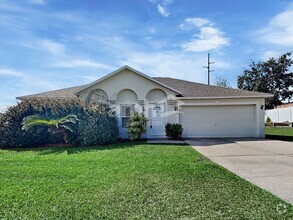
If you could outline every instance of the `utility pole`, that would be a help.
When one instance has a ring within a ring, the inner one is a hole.
[[[202,67],[207,68],[208,72],[208,85],[210,85],[210,72],[213,72],[215,70],[211,70],[210,67],[211,63],[212,64],[216,62],[210,62],[210,53],[208,53],[208,64],[209,65],[205,66]]]

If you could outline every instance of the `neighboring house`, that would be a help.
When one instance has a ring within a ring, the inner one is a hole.
[[[165,137],[164,127],[166,122],[175,123],[181,123],[184,128],[183,137],[264,137],[264,106],[265,98],[272,96],[268,94],[241,90],[207,85],[178,79],[162,77],[151,77],[144,74],[127,66],[125,66],[87,85],[58,90],[20,97],[16,98],[22,100],[32,98],[60,98],[77,97],[91,101],[106,101],[110,102],[118,117],[120,133],[120,138],[127,138],[127,122],[132,111],[144,112],[149,122],[147,132],[144,137],[151,138],[160,138]]]
[[[275,109],[282,108],[293,107],[293,103],[289,102],[291,103],[286,103],[276,106]]]

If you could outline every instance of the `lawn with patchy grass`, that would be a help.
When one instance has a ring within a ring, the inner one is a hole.
[[[286,219],[293,218],[293,211],[292,207],[269,193],[249,183],[205,158],[189,146],[183,145],[155,145],[128,143],[124,143],[102,147],[83,148],[71,147],[54,147],[42,149],[20,150],[0,150],[0,219],[174,219],[183,218],[206,219]]]
[[[293,141],[293,128],[289,127],[266,127],[265,131],[266,137],[267,138],[278,140],[291,141]]]

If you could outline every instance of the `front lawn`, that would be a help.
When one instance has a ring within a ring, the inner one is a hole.
[[[293,211],[292,207],[269,193],[253,185],[206,159],[189,146],[183,145],[155,145],[126,143],[102,147],[83,148],[71,147],[54,147],[43,149],[21,150],[0,150],[0,219],[130,219],[173,219],[184,218],[205,219],[286,219],[293,218]]]
[[[293,128],[291,127],[266,127],[265,132],[267,138],[272,139],[288,141],[293,141]]]

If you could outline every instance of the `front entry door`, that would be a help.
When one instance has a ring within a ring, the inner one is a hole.
[[[163,117],[164,109],[164,104],[155,104],[157,105],[152,105],[149,110],[149,122],[150,135],[153,136],[161,136],[165,135],[165,130],[164,132],[165,126],[165,118]]]

